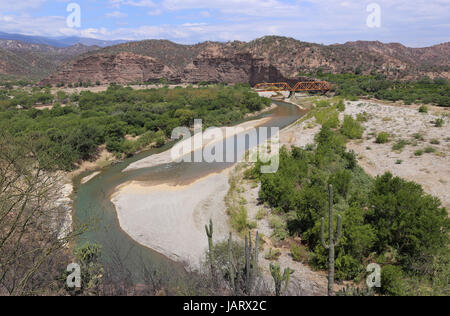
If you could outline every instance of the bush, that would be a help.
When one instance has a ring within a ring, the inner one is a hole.
[[[281,251],[278,249],[276,249],[270,248],[268,252],[265,255],[265,259],[268,260],[273,261],[278,260],[278,259],[281,255]]]
[[[427,147],[424,149],[425,153],[432,153],[436,152],[436,149],[435,148],[430,146],[431,147]]]
[[[402,140],[404,139],[398,141],[392,146],[392,150],[401,152],[404,148],[405,146],[410,144],[410,142],[406,140]]]
[[[247,209],[243,206],[241,206],[239,210],[231,214],[231,218],[232,226],[236,231],[241,232],[245,231],[248,229],[249,225]]]
[[[428,113],[428,107],[424,106],[421,106],[419,109],[419,113]]]
[[[431,142],[431,144],[435,145],[439,145],[440,143],[441,142],[437,139],[432,139]]]
[[[414,152],[414,155],[417,156],[421,156],[425,153],[424,152],[423,150],[418,150]]]
[[[384,144],[388,142],[389,142],[389,137],[390,137],[389,133],[385,132],[382,132],[378,134],[376,138],[376,143],[380,144]]]
[[[269,218],[269,224],[270,226],[274,231],[272,236],[279,240],[283,240],[287,238],[288,237],[288,233],[287,229],[286,224],[283,219],[276,215],[271,215]]]
[[[374,228],[377,236],[376,251],[382,253],[391,246],[398,252],[400,261],[406,266],[422,255],[432,253],[438,249],[448,246],[448,229],[450,224],[446,209],[442,207],[439,199],[425,193],[420,185],[397,177],[393,177],[390,172],[376,178],[375,184],[369,196],[370,209],[367,215],[367,220]]]
[[[290,247],[290,252],[292,257],[294,261],[301,262],[306,262],[307,260],[307,253],[305,249],[301,246],[294,242],[291,242]]]
[[[345,104],[343,100],[340,100],[336,105],[338,111],[340,112],[344,112],[346,108]]]
[[[381,275],[381,286],[380,290],[381,294],[395,296],[400,296],[404,295],[404,290],[403,273],[401,267],[391,265],[387,265],[382,268]]]
[[[353,117],[351,116],[346,115],[344,118],[343,127],[342,125],[341,133],[351,139],[361,139],[363,134],[364,130],[360,123],[353,119]]]
[[[439,119],[436,119],[435,123],[435,127],[442,127],[444,124],[444,120],[441,118],[437,118]]]

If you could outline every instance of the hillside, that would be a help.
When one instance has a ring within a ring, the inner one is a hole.
[[[34,44],[13,40],[0,40],[0,76],[10,78],[23,78],[31,80],[41,79],[56,71],[58,66],[78,56],[88,52],[100,49],[98,46],[86,46],[82,44],[77,44],[67,47],[58,47],[41,44]]]
[[[450,43],[424,48],[409,48],[397,43],[385,44],[378,42],[351,42],[329,46],[303,42],[290,38],[274,36],[267,36],[247,43],[238,41],[225,43],[213,42],[206,42],[193,45],[181,45],[165,40],[149,40],[127,43],[89,52],[69,62],[42,83],[54,84],[75,82],[80,79],[93,82],[99,80],[103,83],[111,83],[108,77],[119,78],[120,83],[146,81],[153,81],[159,77],[157,72],[143,77],[147,65],[140,65],[134,76],[127,70],[126,79],[121,79],[124,69],[134,69],[136,56],[150,57],[165,67],[167,76],[159,78],[175,82],[183,82],[194,83],[202,81],[231,83],[236,82],[252,82],[256,79],[265,81],[282,79],[295,76],[299,73],[309,73],[319,71],[335,73],[358,73],[362,74],[381,73],[392,79],[414,79],[424,76],[450,78]],[[87,78],[85,66],[94,58],[116,60],[120,53],[120,64],[112,64],[90,69]],[[121,53],[133,53],[125,55]]]

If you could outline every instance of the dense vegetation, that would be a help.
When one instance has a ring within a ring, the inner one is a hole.
[[[446,79],[442,78],[438,78],[432,79],[425,77],[417,81],[400,81],[388,80],[385,76],[380,74],[375,75],[339,74],[325,74],[320,72],[309,76],[325,80],[335,84],[335,90],[336,94],[348,97],[366,96],[384,100],[394,101],[403,100],[405,104],[419,103],[430,104],[434,104],[440,106],[450,106],[450,85]]]
[[[425,193],[420,185],[395,177],[388,173],[374,179],[369,176],[358,166],[354,152],[346,152],[345,145],[344,130],[336,131],[325,125],[316,137],[316,145],[307,146],[306,149],[294,148],[290,151],[283,148],[280,153],[280,168],[276,174],[259,174],[259,165],[246,174],[261,181],[260,199],[275,209],[274,214],[284,221],[286,225],[278,225],[275,232],[276,236],[301,236],[303,242],[310,252],[309,261],[312,266],[321,269],[328,269],[328,252],[320,243],[321,217],[327,218],[328,202],[327,184],[333,184],[335,192],[333,201],[335,212],[342,216],[342,241],[336,250],[336,279],[362,281],[366,265],[371,262],[379,263],[383,268],[381,293],[394,295],[417,294],[448,294],[449,261],[448,242],[448,230],[450,223],[447,212],[438,199]],[[348,125],[355,126],[358,122],[354,120]],[[350,117],[345,119],[350,122]]]
[[[228,124],[241,119],[248,113],[261,110],[271,103],[269,99],[261,98],[246,86],[238,85],[231,87],[219,86],[199,88],[189,88],[134,90],[129,87],[111,85],[105,92],[95,93],[87,91],[70,95],[60,91],[55,95],[51,94],[49,89],[36,89],[30,90],[0,90],[0,127],[14,137],[33,138],[40,142],[40,150],[42,154],[54,156],[56,167],[60,169],[71,170],[77,161],[95,158],[99,145],[104,144],[109,151],[120,155],[124,154],[129,155],[150,145],[160,146],[165,143],[174,128],[180,126],[192,126],[194,118],[202,119],[204,127]],[[54,106],[49,109],[37,109],[33,107],[37,104]],[[126,135],[139,136],[136,140],[126,139]]]

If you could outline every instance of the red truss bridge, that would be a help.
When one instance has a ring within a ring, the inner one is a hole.
[[[330,83],[323,81],[310,81],[306,82],[297,82],[292,88],[287,82],[271,83],[259,83],[254,86],[254,89],[259,92],[267,92],[276,91],[274,92],[283,91],[288,91],[292,93],[305,91],[306,92],[321,92],[319,91],[325,92],[331,90],[331,86]]]

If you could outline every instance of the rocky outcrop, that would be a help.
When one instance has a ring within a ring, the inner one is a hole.
[[[272,65],[262,58],[253,57],[250,53],[241,53],[225,55],[216,55],[207,53],[203,53],[185,68],[181,76],[181,82],[197,83],[201,82],[218,83],[246,83],[255,84],[259,82],[275,81],[279,81],[284,79],[283,75]]]
[[[153,58],[126,52],[122,52],[114,55],[94,55],[85,57],[65,65],[62,69],[48,78],[40,82],[43,84],[51,84],[84,82],[117,83],[123,84],[127,83],[156,81],[162,78],[173,80],[177,80],[172,70],[167,66],[157,61]]]

